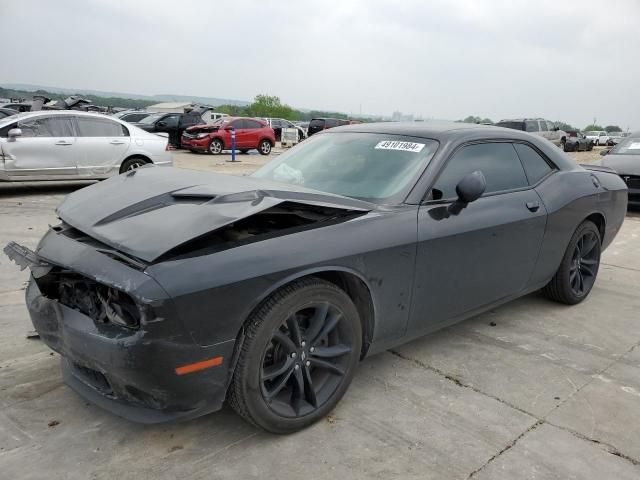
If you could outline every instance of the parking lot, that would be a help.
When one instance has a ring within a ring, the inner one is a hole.
[[[584,303],[572,307],[556,304],[534,294],[404,346],[363,361],[348,392],[331,415],[305,431],[289,436],[268,435],[246,424],[229,409],[184,423],[144,426],[122,420],[81,399],[62,383],[58,357],[37,339],[25,338],[31,327],[24,302],[24,284],[28,276],[1,254],[0,258],[0,478],[13,479],[161,478],[333,478],[507,479],[524,478],[635,479],[640,477],[640,437],[636,431],[640,410],[640,296],[637,289],[640,284],[640,213],[630,211],[619,235],[605,253],[594,290]],[[49,224],[56,223],[54,208],[67,193],[88,184],[83,181],[43,184],[0,185],[0,246],[14,239],[33,249]],[[229,163],[230,155],[214,156],[175,152],[175,165],[240,175],[249,173],[270,159],[257,154],[238,155],[239,163]],[[598,150],[570,154],[581,163],[599,158]]]

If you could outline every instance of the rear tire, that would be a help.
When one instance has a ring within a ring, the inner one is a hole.
[[[275,292],[245,322],[245,338],[240,351],[228,394],[229,403],[236,412],[251,424],[273,433],[290,433],[304,428],[326,416],[335,406],[347,390],[360,357],[362,337],[360,319],[356,308],[344,291],[324,280],[309,278],[298,281]]]
[[[593,222],[586,220],[575,231],[568,245],[560,265],[554,276],[542,291],[547,297],[555,301],[569,305],[573,305],[582,302],[589,294],[595,282],[599,267],[601,251],[601,243],[600,232]]]
[[[144,159],[140,157],[133,157],[125,160],[121,165],[119,173],[125,173],[123,172],[134,170],[138,168],[147,164],[148,162]]]
[[[258,150],[261,155],[269,155],[271,152],[271,148],[272,148],[271,144],[268,140],[264,139],[262,140],[261,140],[258,146]]]

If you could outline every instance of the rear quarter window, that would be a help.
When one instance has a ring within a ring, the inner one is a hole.
[[[514,144],[516,151],[522,162],[529,184],[534,185],[552,171],[555,169],[549,165],[549,164],[538,152],[528,145],[522,144]]]

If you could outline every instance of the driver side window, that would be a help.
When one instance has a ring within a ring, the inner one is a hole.
[[[455,152],[436,181],[431,193],[431,200],[453,200],[457,199],[456,186],[464,176],[477,170],[481,171],[484,175],[486,180],[486,189],[484,195],[496,192],[511,190],[528,186],[526,175],[520,160],[512,144],[508,143],[486,143],[464,146]]]

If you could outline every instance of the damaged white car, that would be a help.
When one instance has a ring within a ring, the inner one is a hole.
[[[74,111],[44,111],[19,114],[0,120],[0,181],[103,179],[148,164],[171,166],[172,160],[167,138],[146,132],[125,122],[104,115]]]

